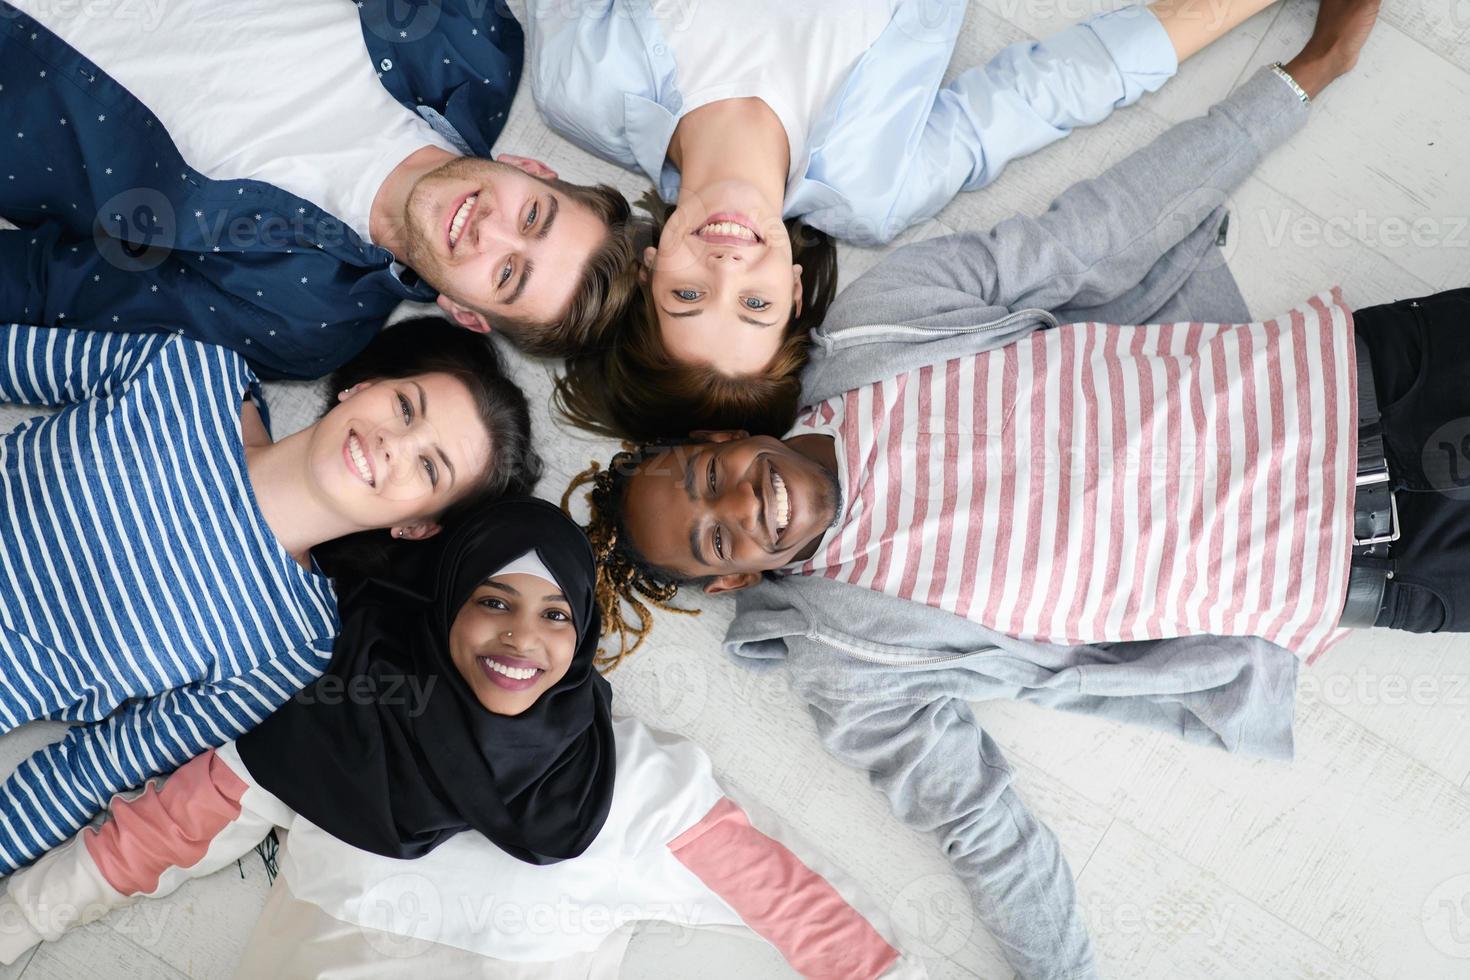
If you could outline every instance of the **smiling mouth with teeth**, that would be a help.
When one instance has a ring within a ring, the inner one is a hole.
[[[489,669],[515,680],[526,680],[534,677],[542,671],[538,668],[532,667],[518,668],[503,664],[491,658],[484,658],[486,664]]]
[[[352,464],[358,476],[370,486],[375,486],[373,475],[364,450],[360,441],[355,432],[349,432],[347,443],[347,451]]]
[[[736,215],[718,214],[710,216],[709,220],[692,233],[703,241],[715,244],[759,245],[763,240],[754,228],[745,220],[738,220]]]
[[[496,656],[482,656],[476,658],[487,679],[496,686],[511,691],[525,691],[535,687],[540,676],[545,673],[545,668],[514,658],[503,658]]]
[[[778,542],[789,524],[791,515],[789,492],[783,479],[773,467],[771,473],[771,479],[774,495],[775,518]]]
[[[478,194],[471,194],[460,206],[455,213],[449,226],[448,237],[449,246],[452,250],[457,244],[469,216],[473,211],[478,198]]]

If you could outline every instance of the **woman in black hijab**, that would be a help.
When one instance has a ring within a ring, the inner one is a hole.
[[[411,858],[425,854],[458,832],[473,828],[522,861],[544,864],[577,856],[590,844],[605,820],[612,796],[615,759],[608,684],[593,667],[600,629],[592,552],[580,529],[552,504],[529,497],[494,503],[442,537],[442,546],[422,559],[396,565],[391,580],[371,579],[343,593],[341,630],[329,672],[236,743],[252,779],[301,816],[344,842],[388,857]]]
[[[218,872],[249,852],[272,829],[281,829],[279,870],[238,968],[238,977],[318,978],[602,976],[616,967],[632,922],[665,921],[684,928],[744,926],[773,941],[795,970],[807,976],[867,978],[922,974],[836,887],[826,862],[758,811],[746,814],[697,745],[626,718],[610,723],[608,686],[592,668],[597,630],[593,558],[582,532],[549,503],[519,500],[493,506],[446,536],[442,552],[422,566],[399,564],[391,581],[365,583],[344,602],[345,626],[330,673],[252,734],[191,759],[162,785],[110,803],[105,820],[9,878],[0,896],[0,964],[14,963],[31,947],[142,898],[162,898],[189,879]]]

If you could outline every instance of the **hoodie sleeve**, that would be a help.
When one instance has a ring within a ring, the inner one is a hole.
[[[206,876],[250,852],[273,827],[289,823],[292,813],[272,795],[254,785],[231,743],[218,751],[211,749],[191,760],[163,781],[152,781],[135,795],[114,797],[102,821],[46,854],[35,864],[10,876],[0,903],[0,962],[11,965],[30,947],[44,940],[55,940],[72,927],[88,923],[140,899],[166,896],[188,879]]]
[[[851,662],[831,663],[839,655],[816,640],[794,636],[786,639],[794,689],[810,710],[824,745],[836,758],[867,773],[873,785],[887,796],[895,814],[908,828],[937,835],[941,848],[970,895],[979,918],[999,944],[1010,966],[1022,980],[1079,980],[1096,976],[1091,943],[1078,906],[1073,878],[1054,834],[1033,815],[1012,787],[1013,773],[995,744],[979,726],[968,703],[958,696],[909,697],[884,681],[898,672],[874,671],[869,683],[853,683]],[[822,679],[845,674],[849,680],[840,691],[830,688]]]
[[[1181,122],[1098,176],[1070,186],[1040,217],[1014,216],[985,231],[942,236],[899,248],[840,294],[823,326],[813,334],[818,346],[840,344],[843,330],[881,324],[964,329],[1022,309],[1046,309],[1066,321],[1133,322],[1150,314],[1192,274],[1213,243],[1231,193],[1269,152],[1304,125],[1309,110],[1283,81],[1264,69],[1201,117]],[[917,339],[933,339],[928,332],[914,331]]]

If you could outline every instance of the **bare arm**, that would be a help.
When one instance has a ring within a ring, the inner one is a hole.
[[[1170,37],[1180,63],[1192,56],[1260,11],[1271,5],[1276,0],[1159,0],[1149,7]]]

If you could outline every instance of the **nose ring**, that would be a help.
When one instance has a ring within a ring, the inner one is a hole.
[[[505,631],[504,636],[508,638],[512,636],[513,635],[512,631]]]

